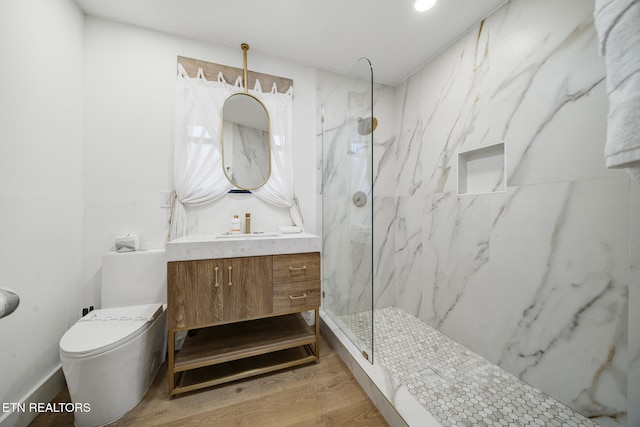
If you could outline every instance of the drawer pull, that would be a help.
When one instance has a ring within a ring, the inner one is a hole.
[[[232,286],[232,266],[229,266],[228,269],[229,277],[229,281],[228,286]]]
[[[291,271],[306,270],[308,266],[304,265],[301,267],[291,267],[290,265],[289,270]]]
[[[219,267],[215,267],[215,283],[214,285],[216,288],[220,286],[218,278],[218,275]]]
[[[308,296],[307,295],[305,292],[303,295],[297,296],[289,295],[289,299],[292,300],[304,299]]]

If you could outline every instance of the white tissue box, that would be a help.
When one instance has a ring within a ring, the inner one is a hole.
[[[125,236],[117,236],[115,239],[115,244],[116,252],[130,252],[135,251],[139,249],[139,236],[129,234]]]

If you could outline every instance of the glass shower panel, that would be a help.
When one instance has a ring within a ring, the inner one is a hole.
[[[337,76],[328,95],[322,102],[322,170],[323,242],[323,309],[362,352],[363,356],[373,363],[373,137],[377,121],[373,116],[373,74],[369,59],[361,58],[354,65],[347,76]]]

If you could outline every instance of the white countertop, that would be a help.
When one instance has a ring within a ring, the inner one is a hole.
[[[294,233],[290,234],[266,233],[264,235],[238,236],[204,235],[189,235],[167,242],[166,247],[167,262],[180,261],[253,256],[321,252],[321,237],[308,233]]]

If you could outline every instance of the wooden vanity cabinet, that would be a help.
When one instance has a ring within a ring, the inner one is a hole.
[[[168,263],[167,280],[171,284],[168,288],[168,314],[169,328],[177,330],[199,328],[225,322],[229,322],[265,316],[272,312],[272,257],[267,255],[259,257],[182,261]]]
[[[169,262],[167,267],[168,309],[168,379],[170,396],[218,384],[318,360],[319,356],[320,258],[319,253],[294,254]],[[175,351],[175,333],[182,331],[191,331],[181,350]],[[315,309],[315,326],[308,326],[300,313]]]

